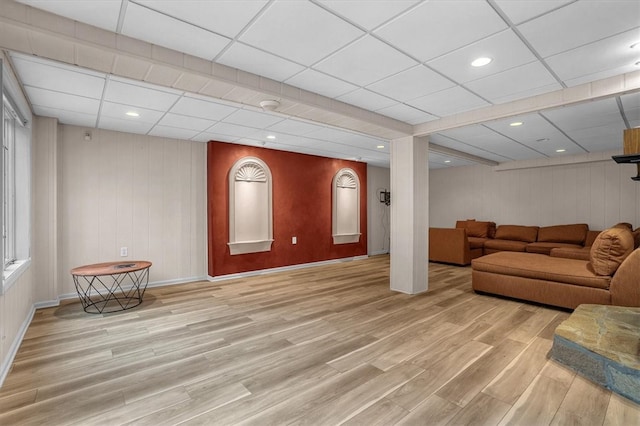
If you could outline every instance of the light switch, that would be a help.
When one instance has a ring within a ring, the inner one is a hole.
[[[292,238],[292,243],[293,245],[297,244],[297,238],[298,237],[294,236]]]

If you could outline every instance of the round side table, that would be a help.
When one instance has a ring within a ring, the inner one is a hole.
[[[80,266],[75,268],[70,271],[74,281],[78,296],[86,313],[109,313],[129,309],[141,304],[143,295],[148,284],[149,272],[152,263],[148,261],[128,261],[126,262],[111,262]]]

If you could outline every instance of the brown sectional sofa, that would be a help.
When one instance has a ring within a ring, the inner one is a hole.
[[[543,254],[505,251],[491,254],[472,260],[472,287],[475,291],[500,295],[572,309],[583,303],[628,306],[640,306],[640,240],[640,233],[637,229],[634,236],[629,229],[611,228],[600,233],[593,243],[587,260],[548,256]]]
[[[555,257],[588,258],[588,250],[600,231],[590,231],[587,224],[573,224],[542,227],[535,226],[505,225],[496,226],[495,222],[468,220],[456,222],[456,228],[429,228],[429,261],[455,264],[460,265],[469,265],[473,259],[489,254],[504,251],[539,253],[549,255],[555,250],[564,249],[555,252]]]

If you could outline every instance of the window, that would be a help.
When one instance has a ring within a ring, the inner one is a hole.
[[[2,117],[0,133],[2,137],[2,145],[0,165],[0,190],[2,201],[2,209],[0,209],[0,217],[2,224],[2,244],[0,248],[3,265],[0,288],[0,295],[9,289],[30,266],[31,220],[31,128],[30,121],[31,117],[28,105],[19,90],[19,85],[13,76],[0,59],[0,86],[2,90],[2,100],[0,113]],[[22,103],[15,103],[16,97]],[[23,114],[28,113],[28,120]]]
[[[17,259],[15,249],[15,234],[16,230],[15,217],[15,128],[18,122],[16,113],[3,95],[3,162],[2,166],[3,174],[3,185],[2,192],[3,196],[2,227],[4,264],[5,269],[14,263]]]

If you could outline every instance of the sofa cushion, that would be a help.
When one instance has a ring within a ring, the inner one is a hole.
[[[550,255],[551,251],[555,248],[573,248],[580,249],[584,248],[581,245],[556,242],[535,242],[533,243],[529,243],[526,247],[526,251],[530,253],[537,253],[541,254]]]
[[[535,226],[507,225],[501,225],[497,227],[495,239],[505,240],[522,241],[528,243],[536,241],[539,227]]]
[[[584,243],[588,229],[588,224],[571,224],[569,225],[559,225],[543,227],[538,228],[537,242],[552,242],[574,244],[581,245]]]
[[[590,262],[594,270],[598,275],[605,276],[612,276],[620,265],[633,250],[634,246],[634,240],[630,230],[623,228],[610,228],[600,233],[591,248],[590,253]]]
[[[634,238],[634,247],[635,249],[640,248],[640,227],[638,228],[632,232],[632,234]]]
[[[511,251],[522,252],[526,251],[527,242],[510,240],[494,239],[488,239],[484,244],[485,249],[497,250],[502,251]]]
[[[573,259],[577,259],[581,260],[590,261],[590,247],[572,248],[574,247],[559,247],[551,249],[550,256],[555,257]]]
[[[481,271],[503,275],[520,277],[590,287],[607,289],[611,281],[611,276],[597,276],[587,261],[552,257],[540,254],[507,252],[505,251],[484,256],[472,261],[472,267],[474,271]]]
[[[469,237],[468,236],[468,240],[470,249],[481,249],[484,247],[484,243],[489,240],[487,239],[489,238]]]

